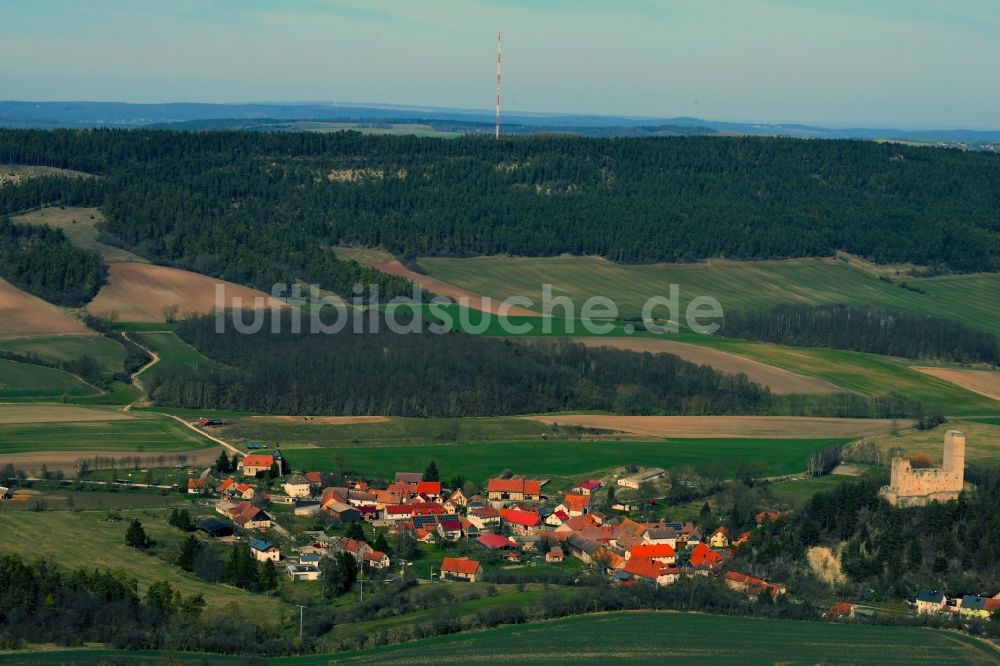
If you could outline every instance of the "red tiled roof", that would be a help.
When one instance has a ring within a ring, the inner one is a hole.
[[[480,567],[479,562],[465,557],[459,557],[457,558],[445,558],[442,560],[441,567],[442,572],[468,574],[476,574]]]
[[[511,548],[515,545],[507,538],[496,534],[485,534],[477,538],[477,540],[480,544],[489,549]]]
[[[422,481],[417,484],[417,493],[421,493],[433,496],[441,495],[441,483],[437,481]]]
[[[235,480],[232,478],[228,478],[222,482],[219,487],[220,491],[224,491],[223,492],[235,484]]]
[[[274,461],[273,455],[269,454],[252,454],[244,456],[240,461],[238,465],[242,466],[265,467],[270,467]]]
[[[320,472],[307,472],[305,475],[306,479],[312,484],[317,484],[322,482],[322,478]]]
[[[578,483],[575,487],[588,490],[593,490],[601,486],[601,482],[596,480],[588,480]]]
[[[529,495],[540,495],[542,483],[536,480],[518,479],[489,479],[487,488],[489,492],[523,493]]]
[[[187,486],[189,490],[194,489],[203,489],[206,483],[204,479],[198,478],[192,478],[188,480]]]
[[[364,554],[363,559],[369,561],[380,561],[387,556],[386,554],[380,551],[375,550]]]
[[[676,553],[674,549],[668,544],[641,544],[630,547],[630,558],[659,558],[674,557]]]
[[[674,571],[671,567],[651,559],[632,557],[626,562],[623,570],[631,575],[654,580],[660,576]]]
[[[237,485],[236,488],[239,492],[243,493],[252,488],[253,487],[249,484],[244,482]]]
[[[413,505],[386,505],[385,510],[386,514],[397,515],[411,515],[413,511]]]
[[[512,509],[505,512],[502,516],[504,521],[511,523],[528,527],[533,527],[539,524],[541,519],[538,513],[515,510]]]
[[[704,543],[699,543],[692,551],[690,558],[690,562],[692,566],[714,566],[722,562],[722,556],[712,550]]]

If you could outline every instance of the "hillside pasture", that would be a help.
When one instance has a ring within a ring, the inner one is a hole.
[[[142,553],[125,545],[124,538],[127,521],[107,521],[102,513],[0,511],[0,532],[27,537],[39,534],[39,538],[0,539],[0,553],[18,554],[31,561],[41,558],[68,569],[75,569],[84,566],[88,569],[101,568],[119,571],[138,580],[140,589],[144,590],[153,582],[165,580],[185,595],[202,594],[209,606],[218,607],[233,603],[262,618],[276,612],[281,603],[277,598],[253,594],[225,585],[207,583],[158,557]],[[124,514],[125,519],[138,518],[152,538],[162,544],[162,550],[174,552],[185,535],[166,523],[167,512],[148,512]],[[58,538],[41,538],[41,535],[58,535]]]
[[[489,663],[502,654],[505,662],[516,664],[574,664],[598,662],[658,665],[670,662],[815,664],[820,663],[840,663],[909,666],[915,663],[956,664],[994,664],[1000,655],[996,648],[982,641],[956,633],[911,627],[813,622],[642,611],[576,616],[552,621],[500,627],[492,630],[427,639],[410,643],[335,655],[337,664],[377,664],[396,663],[433,666],[444,663]],[[326,664],[330,655],[294,658],[296,664]]]
[[[78,321],[69,317],[64,310],[24,291],[19,289],[0,277],[0,340],[36,336],[71,335],[95,335]]]
[[[673,354],[698,365],[706,365],[729,374],[744,374],[752,381],[767,387],[775,394],[810,394],[839,392],[843,390],[822,379],[801,374],[766,364],[750,358],[717,349],[681,342],[664,337],[578,337],[571,340],[589,347],[607,347],[645,353],[666,353]]]
[[[110,264],[108,282],[86,308],[95,315],[108,315],[115,312],[119,320],[126,322],[165,322],[164,308],[178,307],[178,316],[209,313],[216,309],[216,285],[222,285],[225,290],[221,306],[228,308],[235,307],[239,298],[241,307],[252,308],[259,302],[265,307],[284,308],[286,304],[260,291],[189,271],[134,262]]]
[[[77,247],[95,252],[107,263],[136,262],[148,264],[147,260],[125,249],[112,246],[100,241],[97,225],[105,220],[100,210],[96,208],[66,207],[53,206],[40,209],[12,218],[13,222],[25,224],[44,225],[62,230],[71,243]]]
[[[935,464],[941,464],[945,431],[952,429],[961,430],[966,436],[966,461],[1000,462],[1000,420],[986,419],[982,421],[966,420],[952,420],[933,429],[924,431],[914,429],[903,431],[896,435],[886,433],[866,438],[867,442],[873,442],[883,454],[884,461],[888,464],[889,456],[895,449],[902,455],[912,455],[925,452]]]
[[[553,296],[568,296],[576,303],[577,313],[585,300],[599,294],[613,299],[623,317],[638,316],[646,300],[652,296],[667,296],[670,283],[679,285],[681,311],[696,296],[716,297],[724,309],[762,309],[781,304],[828,304],[875,305],[949,318],[1000,336],[1000,274],[981,274],[918,278],[893,278],[893,283],[881,280],[867,270],[838,259],[801,259],[766,261],[737,261],[716,259],[700,263],[624,265],[593,257],[564,256],[549,258],[478,257],[469,259],[423,258],[419,261],[429,277],[498,301],[513,295],[531,297],[540,313],[541,285],[551,284]],[[920,291],[903,288],[901,282]]]
[[[61,363],[75,360],[85,355],[94,359],[104,372],[111,373],[122,371],[126,353],[124,347],[113,339],[98,335],[83,335],[79,336],[45,336],[4,340],[0,340],[0,351],[7,351],[25,355],[32,355],[51,363]]]
[[[58,369],[32,364],[0,359],[0,400],[31,400],[58,399],[66,396],[71,398],[95,395],[100,393],[99,389],[88,384],[76,376]]]

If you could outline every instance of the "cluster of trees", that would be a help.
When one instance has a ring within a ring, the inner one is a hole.
[[[77,645],[87,642],[98,642],[120,647],[148,648],[163,645],[171,633],[168,629],[198,623],[205,603],[200,595],[183,596],[166,581],[152,582],[144,596],[139,594],[138,580],[105,570],[63,570],[44,561],[28,563],[16,556],[2,555],[0,562],[0,644],[13,648],[23,642]]]
[[[958,500],[909,509],[895,509],[878,495],[879,488],[886,482],[884,476],[845,483],[830,492],[816,494],[801,511],[754,530],[750,542],[739,549],[739,556],[758,572],[781,579],[796,565],[804,568],[806,548],[816,545],[841,546],[841,565],[854,594],[889,600],[913,596],[922,586],[964,593],[1000,588],[1000,468],[970,468],[967,477],[978,485],[975,491],[962,494]]]
[[[60,230],[41,225],[15,224],[5,217],[0,217],[0,276],[20,288],[52,303],[69,307],[79,307],[90,301],[106,280],[106,268],[97,253],[74,247]]]
[[[893,310],[875,306],[826,305],[780,305],[770,309],[750,311],[727,311],[718,334],[728,336],[796,346],[833,348],[910,358],[1000,364],[1000,346],[995,336],[946,318]]]
[[[601,409],[627,414],[737,414],[766,412],[771,402],[770,392],[741,375],[726,375],[667,354],[652,355],[609,349],[592,349],[565,341],[551,344],[523,345],[499,339],[458,333],[398,335],[381,326],[379,333],[322,335],[292,332],[287,320],[280,326],[282,333],[271,333],[270,322],[257,334],[241,334],[232,327],[217,334],[213,316],[189,318],[178,326],[176,333],[203,353],[229,367],[165,369],[149,382],[150,392],[158,402],[177,406],[300,414],[363,414],[417,416],[501,415],[580,409]]]

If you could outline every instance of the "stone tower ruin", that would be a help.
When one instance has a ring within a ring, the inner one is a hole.
[[[956,499],[961,491],[967,487],[964,481],[965,443],[965,434],[956,430],[948,430],[945,435],[942,467],[938,468],[927,468],[913,469],[909,458],[897,457],[892,459],[890,484],[881,488],[881,494],[894,506],[904,507],[925,505],[931,501],[946,501]]]

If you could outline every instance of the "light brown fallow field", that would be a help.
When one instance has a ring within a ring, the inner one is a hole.
[[[627,338],[579,337],[572,340],[589,347],[607,347],[640,352],[673,354],[698,365],[706,365],[722,372],[733,374],[743,373],[752,381],[767,387],[775,394],[811,394],[840,392],[840,388],[822,379],[807,376],[760,362],[746,357],[716,349],[660,338]]]
[[[200,274],[168,267],[136,263],[118,263],[110,265],[108,282],[86,308],[93,314],[117,313],[119,321],[130,322],[164,322],[164,308],[174,306],[178,308],[178,317],[193,313],[202,314],[212,312],[216,305],[216,285],[223,285],[225,289],[224,307],[235,307],[234,298],[242,298],[241,308],[253,308],[257,297],[265,307],[287,307],[282,301],[275,299],[260,291]]]
[[[629,416],[582,414],[566,414],[523,417],[552,425],[582,427],[609,430],[644,436],[671,438],[760,438],[793,439],[860,437],[890,432],[892,421],[887,419],[851,419],[808,417],[732,416]],[[901,420],[896,423],[899,428],[906,428],[913,425],[913,421]]]
[[[437,295],[447,297],[471,309],[498,314],[502,300],[487,300],[479,295],[443,281],[426,275],[419,274],[407,268],[397,260],[372,264],[374,268],[384,273],[405,278],[420,285],[425,289]],[[505,314],[512,316],[542,316],[538,313],[521,307],[510,307]]]
[[[88,330],[83,324],[71,318],[60,308],[23,291],[6,281],[0,278],[0,339],[7,339],[38,336],[69,335],[95,335],[93,331]]]
[[[46,207],[11,219],[15,222],[25,224],[44,225],[62,230],[70,242],[76,247],[97,252],[106,263],[132,262],[147,263],[147,260],[127,250],[108,245],[98,240],[99,233],[96,226],[105,219],[100,210],[96,208],[66,207]]]
[[[913,369],[933,377],[952,383],[975,393],[1000,401],[1000,371],[975,370],[939,367],[921,367],[913,366]]]

